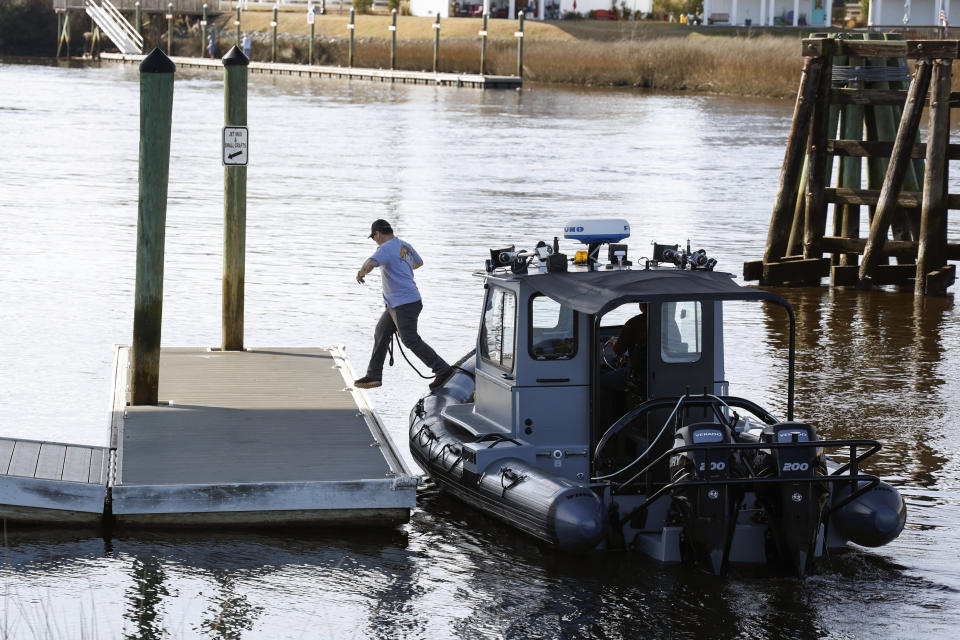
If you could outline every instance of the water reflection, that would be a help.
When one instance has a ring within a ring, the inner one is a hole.
[[[794,308],[797,320],[797,416],[816,425],[825,438],[875,438],[886,445],[878,463],[883,473],[902,474],[904,460],[915,464],[908,474],[921,486],[930,486],[946,459],[937,455],[917,455],[918,442],[929,449],[944,433],[945,422],[930,417],[948,413],[948,402],[944,392],[942,336],[953,315],[953,298],[915,299],[912,293],[864,292],[818,288],[778,289]],[[766,325],[770,348],[779,353],[786,349],[787,337],[780,313],[768,304]]]

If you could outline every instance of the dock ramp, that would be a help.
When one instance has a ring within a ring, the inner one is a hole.
[[[78,526],[98,526],[104,510],[110,454],[108,447],[95,447],[29,440],[0,438],[0,518],[12,521],[28,521],[39,524],[62,524]]]
[[[4,451],[8,451],[7,475],[0,477],[0,512],[11,520],[51,524],[78,521],[98,522],[105,513],[109,524],[119,527],[228,527],[364,525],[394,525],[406,522],[415,503],[418,477],[411,473],[363,392],[349,385],[354,376],[340,348],[277,348],[226,352],[200,348],[165,348],[161,351],[159,405],[128,407],[129,348],[117,348],[109,447],[99,448],[8,440],[0,441],[0,467]]]
[[[143,37],[133,27],[113,4],[110,0],[84,0],[84,10],[117,47],[121,53],[129,55],[142,53]]]

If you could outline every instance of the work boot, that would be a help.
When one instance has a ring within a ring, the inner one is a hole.
[[[434,379],[429,384],[429,390],[434,391],[443,385],[447,381],[454,371],[452,367],[448,367],[447,369],[435,375]]]
[[[354,381],[353,385],[357,388],[368,389],[382,386],[382,380],[378,378],[373,378],[369,376],[364,376]]]

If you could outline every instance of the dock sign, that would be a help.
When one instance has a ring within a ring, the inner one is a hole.
[[[222,159],[224,165],[233,165],[246,166],[248,163],[248,128],[244,126],[225,126],[223,129],[223,154]]]

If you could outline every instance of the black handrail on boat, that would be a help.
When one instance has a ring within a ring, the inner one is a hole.
[[[693,407],[713,405],[720,403],[729,407],[745,409],[758,417],[766,424],[771,425],[779,422],[773,415],[752,401],[739,397],[707,394],[703,395],[672,396],[649,400],[632,409],[619,418],[614,424],[609,427],[600,439],[594,450],[594,462],[598,459],[600,453],[607,442],[640,415],[655,409],[674,407],[682,400],[685,407]]]
[[[668,483],[646,498],[642,504],[635,508],[621,520],[621,525],[631,518],[635,513],[644,509],[664,494],[678,488],[693,486],[712,486],[802,483],[810,484],[827,482],[832,484],[847,482],[850,486],[850,494],[829,508],[825,516],[844,506],[877,486],[880,480],[876,475],[861,474],[858,469],[859,464],[879,451],[882,446],[877,440],[825,440],[808,442],[756,443],[719,443],[686,445],[664,452],[646,467],[626,481],[610,489],[613,495],[651,471],[656,466],[671,456],[688,451],[701,451],[705,453],[704,468],[709,469],[710,451],[722,450],[728,453],[733,450],[754,450],[849,447],[849,457],[846,463],[828,475],[814,475],[809,477],[771,478],[752,476],[741,478],[721,478],[698,480],[680,480]],[[857,454],[858,447],[867,447],[867,451]],[[859,482],[867,482],[865,486],[858,487]],[[752,473],[752,468],[747,464],[747,469]]]

